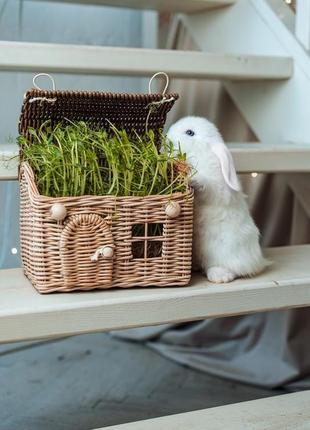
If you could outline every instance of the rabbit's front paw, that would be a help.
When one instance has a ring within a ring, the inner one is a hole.
[[[227,283],[233,281],[236,277],[236,276],[233,272],[228,269],[227,268],[214,266],[207,269],[207,277],[210,282],[219,283]]]

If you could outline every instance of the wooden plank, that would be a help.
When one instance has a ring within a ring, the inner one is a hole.
[[[261,173],[278,172],[310,172],[310,144],[294,144],[272,145],[257,143],[232,143],[228,145],[232,153],[237,171],[240,173],[257,172]]]
[[[105,427],[105,430],[203,430],[209,429],[212,430],[222,430],[225,428],[232,430],[295,430],[308,430],[310,421],[310,391],[298,392],[300,393],[289,394],[223,406],[185,413],[121,425],[109,427]]]
[[[228,143],[228,146],[232,153],[237,171],[240,173],[259,172],[257,173],[282,172],[310,172],[310,144],[298,144],[272,145],[257,143]],[[13,157],[18,156],[18,148],[14,145],[1,145],[0,156],[0,180],[16,180],[18,172],[18,159]]]
[[[181,51],[161,49],[119,48],[92,46],[20,42],[0,42],[0,70],[9,71],[23,71],[61,73],[122,75],[151,76],[154,72],[163,70],[172,77],[186,78],[243,80],[280,79],[288,79],[293,73],[293,63],[289,57],[274,57],[207,53],[195,51]]]
[[[252,279],[237,280],[229,284],[214,285],[208,282],[205,277],[195,274],[189,287],[173,288],[144,288],[64,294],[41,295],[34,290],[20,269],[0,270],[0,342],[4,342],[52,337],[75,334],[160,324],[205,319],[203,318],[244,314],[253,312],[310,306],[310,244],[301,246],[275,248],[267,250],[266,254],[275,263],[266,272]]]
[[[67,3],[89,5],[111,6],[116,7],[120,7],[142,9],[148,9],[166,12],[179,12],[188,13],[199,12],[207,10],[231,5],[237,1],[235,0],[164,0],[47,0],[52,2]]]

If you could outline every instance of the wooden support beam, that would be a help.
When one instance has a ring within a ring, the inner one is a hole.
[[[295,144],[271,145],[259,143],[232,143],[228,145],[234,159],[236,170],[240,173],[258,172],[259,173],[292,172],[310,172],[310,144]]]

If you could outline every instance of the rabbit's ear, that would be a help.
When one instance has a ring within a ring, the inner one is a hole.
[[[225,181],[229,187],[236,191],[240,191],[240,186],[234,165],[234,161],[230,152],[224,143],[216,142],[211,145],[211,149],[218,159],[220,161],[221,169]]]

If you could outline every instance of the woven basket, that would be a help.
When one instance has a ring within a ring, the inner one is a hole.
[[[166,196],[129,197],[101,196],[91,196],[52,198],[40,195],[35,182],[33,171],[27,163],[21,163],[20,170],[21,209],[20,213],[21,253],[25,273],[40,293],[65,292],[80,290],[104,289],[113,287],[158,286],[187,285],[190,279],[191,265],[193,212],[193,195],[191,190]],[[37,128],[49,118],[55,123],[68,119],[75,121],[83,120],[92,125],[107,128],[107,119],[120,128],[125,128],[129,134],[134,128],[139,134],[144,132],[149,103],[162,100],[162,95],[143,95],[59,92],[32,90],[26,94],[19,125],[20,133],[26,135],[29,126]],[[158,130],[163,128],[166,116],[174,100],[160,105],[148,120],[149,127]],[[56,204],[61,204],[66,210],[66,216],[63,222],[56,222],[51,215],[51,208]],[[178,216],[172,218],[166,208],[172,205],[180,209]],[[166,97],[176,99],[178,95],[170,95]]]

